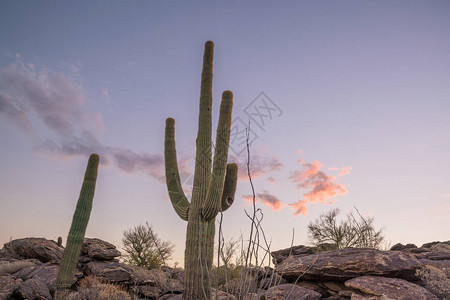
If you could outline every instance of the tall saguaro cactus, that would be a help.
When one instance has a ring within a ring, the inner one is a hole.
[[[79,257],[91,211],[95,189],[99,160],[99,156],[96,154],[92,154],[89,159],[84,179],[70,229],[67,240],[67,243],[63,254],[57,279],[57,289],[55,297],[58,300],[63,300],[67,298],[69,290],[71,286],[75,268]]]
[[[167,187],[172,204],[179,217],[188,222],[187,226],[185,256],[185,282],[184,299],[193,300],[211,300],[211,284],[210,279],[214,248],[215,218],[218,213],[229,208],[233,202],[236,188],[237,176],[237,165],[233,163],[227,164],[233,97],[232,92],[228,91],[223,92],[216,138],[214,158],[212,163],[212,123],[211,119],[212,97],[212,76],[214,43],[208,40],[205,45],[201,83],[199,122],[196,144],[196,154],[194,180],[191,202],[188,201],[182,189],[177,163],[174,132],[174,119],[170,118],[166,119],[165,138],[165,163]]]

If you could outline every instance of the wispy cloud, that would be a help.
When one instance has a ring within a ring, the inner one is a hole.
[[[352,167],[350,166],[346,167],[341,168],[340,172],[337,174],[341,176],[346,175],[351,173]]]
[[[272,174],[273,172],[280,171],[284,166],[277,156],[264,154],[257,151],[252,151],[250,159],[250,170],[252,179],[259,178],[267,174]],[[239,157],[231,155],[229,160],[238,164],[238,176],[240,180],[248,180],[247,159],[245,156],[239,156]]]
[[[94,152],[100,155],[103,164],[113,163],[119,169],[128,173],[142,173],[150,176],[160,181],[164,181],[163,170],[163,155],[153,155],[145,153],[136,153],[129,149],[105,145],[100,142],[96,134],[104,129],[102,114],[88,112],[85,106],[86,100],[85,94],[82,86],[63,74],[43,68],[38,70],[33,64],[24,64],[21,60],[20,55],[16,55],[17,60],[8,67],[0,69],[0,116],[8,120],[10,124],[22,130],[31,137],[36,151],[43,152],[62,159],[81,156],[87,156]],[[45,130],[35,128],[42,125],[47,129]]]
[[[264,191],[261,193],[257,193],[255,199],[255,200],[267,205],[269,207],[274,210],[278,211],[282,209],[285,205],[275,196],[270,193],[266,190],[262,190]],[[242,197],[245,201],[249,202],[253,202],[253,196],[251,195],[243,195]]]
[[[312,202],[320,202],[324,204],[333,204],[336,196],[345,194],[348,192],[344,185],[336,182],[336,177],[334,176],[328,175],[321,170],[323,165],[317,160],[315,160],[311,163],[305,163],[302,158],[297,161],[301,166],[301,170],[294,171],[289,178],[295,184],[298,189],[305,189],[308,191],[303,194],[303,199],[298,200],[297,202],[291,205],[295,211],[295,215],[301,214],[305,215],[308,211],[306,204]],[[340,176],[350,173],[351,167],[344,167],[339,173]],[[336,168],[329,168],[329,170],[340,170]]]

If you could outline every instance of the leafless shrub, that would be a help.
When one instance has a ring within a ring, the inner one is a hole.
[[[154,231],[151,225],[150,226],[147,222],[146,225],[139,225],[131,229],[127,230],[123,233],[122,244],[123,242],[123,249],[126,253],[124,256],[124,261],[131,265],[139,266],[151,269],[165,265],[165,262],[172,256],[174,245],[168,241],[162,241]]]
[[[350,247],[373,248],[379,248],[384,238],[381,231],[374,230],[373,218],[363,217],[356,208],[357,216],[352,212],[347,215],[347,219],[338,223],[337,218],[340,212],[340,210],[336,208],[322,215],[317,219],[308,225],[308,233],[311,240],[316,246],[326,243],[330,243],[336,246],[337,249],[349,248]]]

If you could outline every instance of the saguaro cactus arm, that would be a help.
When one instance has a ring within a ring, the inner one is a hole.
[[[177,163],[177,159],[176,152],[174,127],[175,121],[171,118],[166,119],[165,138],[165,150],[164,150],[166,177],[166,182],[171,202],[176,212],[183,220],[187,221],[190,204],[185,195],[181,183]]]
[[[194,177],[193,202],[197,199],[203,199],[206,195],[206,189],[210,178],[212,157],[211,145],[212,127],[212,119],[211,115],[212,111],[212,91],[213,69],[214,44],[211,40],[205,43],[201,81],[200,101],[198,130],[196,142],[196,153]],[[195,193],[200,193],[198,197],[194,196]],[[199,206],[203,203],[196,203],[194,204]]]
[[[231,206],[234,201],[235,194],[237,182],[237,177],[238,168],[237,164],[233,163],[229,163],[231,164],[227,164],[227,168],[224,187],[222,195],[220,212],[223,212],[229,208]]]
[[[216,217],[217,214],[221,208],[221,199],[223,191],[227,166],[228,149],[230,136],[231,118],[233,102],[233,95],[231,91],[223,92],[216,138],[216,146],[214,156],[213,170],[210,179],[206,197],[202,207],[202,217],[207,221],[209,221]]]
[[[92,208],[92,204],[95,190],[99,160],[99,156],[96,154],[92,154],[89,158],[88,164],[86,170],[84,179],[70,229],[67,240],[66,247],[63,254],[57,279],[57,286],[56,299],[65,299],[67,289],[69,289],[72,283],[72,279],[77,261],[79,257],[82,244]]]

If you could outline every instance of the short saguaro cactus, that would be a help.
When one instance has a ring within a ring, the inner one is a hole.
[[[96,154],[92,154],[89,159],[84,179],[70,229],[67,240],[66,245],[60,265],[60,267],[57,279],[57,288],[55,296],[55,299],[59,300],[63,300],[67,299],[72,282],[77,262],[79,257],[87,226],[90,216],[95,189],[99,160],[99,156]]]

